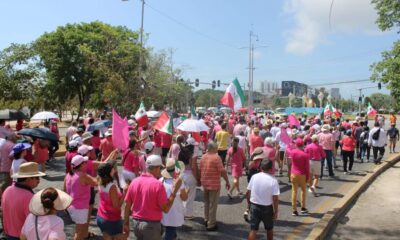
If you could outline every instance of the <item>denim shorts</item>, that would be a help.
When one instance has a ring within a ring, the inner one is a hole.
[[[272,205],[266,206],[251,203],[250,208],[250,224],[251,230],[258,230],[260,222],[263,222],[265,230],[269,230],[273,229],[274,224],[273,217],[273,209]]]
[[[123,222],[122,220],[114,221],[109,221],[104,219],[97,215],[96,219],[97,223],[97,224],[102,232],[108,234],[106,235],[115,236],[123,233]]]

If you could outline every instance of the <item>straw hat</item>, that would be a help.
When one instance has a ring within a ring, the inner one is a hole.
[[[41,199],[42,194],[47,188],[36,193],[32,198],[29,205],[29,211],[33,214],[39,216],[48,214],[47,213],[47,209],[44,208]],[[63,191],[62,191],[58,189],[54,188],[57,192],[58,196],[57,197],[53,202],[55,210],[60,211],[67,209],[71,204],[72,202],[72,197]]]
[[[162,169],[161,175],[165,178],[170,179],[170,178],[174,178],[174,173],[177,172],[178,172],[178,174],[182,173],[184,171],[185,167],[184,163],[181,161],[177,161],[176,163],[175,159],[169,158],[166,163],[166,167],[163,171]],[[178,170],[177,168],[176,164],[177,166],[178,164]]]
[[[37,163],[33,162],[27,162],[22,164],[21,164],[17,173],[14,174],[10,177],[15,178],[23,178],[38,177],[45,176],[46,174],[42,172],[39,171],[39,166]]]
[[[321,129],[324,133],[325,132],[330,131],[330,125],[326,124],[324,124]]]
[[[255,160],[261,160],[269,158],[264,154],[266,153],[262,153],[258,155],[257,155],[252,159]]]
[[[90,132],[86,132],[82,134],[82,140],[83,142],[92,138],[93,138],[93,136]]]

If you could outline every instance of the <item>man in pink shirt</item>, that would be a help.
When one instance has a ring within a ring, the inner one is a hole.
[[[329,175],[330,177],[334,177],[333,169],[332,165],[333,155],[333,149],[335,146],[336,140],[332,133],[330,131],[330,125],[326,124],[324,124],[321,129],[321,131],[318,135],[319,143],[321,145],[325,152],[326,156],[325,158],[328,165]],[[323,176],[324,163],[324,159],[321,163],[321,173],[320,178],[324,177]]]
[[[249,143],[250,145],[250,156],[253,152],[255,148],[256,149],[258,147],[263,147],[263,142],[264,142],[261,136],[259,136],[259,128],[254,128],[253,130],[253,134],[250,135]]]
[[[13,178],[17,178],[17,182],[13,185],[7,188],[2,196],[2,201],[3,223],[4,231],[6,235],[7,239],[19,239],[21,234],[21,230],[27,217],[29,213],[29,205],[30,201],[33,196],[33,192],[32,189],[36,188],[40,182],[40,177],[46,175],[43,173],[38,171],[40,166],[34,162],[28,162],[20,165],[19,171],[11,176]]]
[[[17,141],[17,137],[15,133],[10,134],[5,137],[7,141],[3,144],[1,145],[0,150],[0,198],[1,200],[1,195],[7,187],[11,185],[10,169],[11,169],[12,162],[12,158],[9,156],[11,151],[13,147]]]
[[[102,155],[101,157],[101,161],[104,161],[111,153],[111,152],[115,150],[115,147],[112,140],[112,130],[110,129],[109,128],[105,135],[106,136],[105,138],[101,140],[100,149]]]
[[[161,167],[163,167],[161,156],[156,155],[152,155],[147,158],[146,165],[146,173],[142,173],[140,177],[135,178],[130,184],[125,197],[126,204],[124,214],[124,234],[129,235],[129,217],[132,212],[134,228],[133,230],[137,239],[144,239],[161,240],[161,226],[162,212],[167,213],[173,205],[176,195],[180,188],[182,181],[180,177],[174,184],[173,191],[169,198],[167,198],[167,194],[162,182],[157,179],[161,176]]]
[[[314,134],[314,135],[311,136],[312,143],[306,146],[304,152],[309,154],[310,156],[310,172],[311,176],[309,180],[309,183],[310,189],[308,190],[314,194],[314,196],[318,196],[317,192],[316,191],[316,187],[318,186],[319,176],[321,169],[321,160],[323,160],[326,156],[325,152],[322,147],[318,143],[318,136]]]
[[[301,213],[305,214],[309,212],[306,207],[306,192],[307,182],[309,178],[310,172],[310,166],[309,164],[310,158],[309,154],[305,153],[303,150],[304,143],[303,140],[298,138],[295,143],[297,148],[291,150],[292,164],[291,171],[292,193],[292,207],[293,211],[292,216],[298,216],[297,207],[297,195],[298,187],[302,188],[301,189]]]

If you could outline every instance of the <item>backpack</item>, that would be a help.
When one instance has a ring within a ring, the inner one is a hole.
[[[379,138],[381,129],[380,128],[372,135],[372,139],[374,140],[378,140]]]

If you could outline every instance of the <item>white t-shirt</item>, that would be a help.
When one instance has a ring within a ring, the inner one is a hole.
[[[272,205],[273,201],[272,197],[280,194],[280,191],[278,182],[275,177],[272,176],[266,173],[261,172],[252,176],[247,188],[247,190],[251,190],[250,202],[260,205],[266,206],[271,205]]]
[[[17,173],[19,170],[20,165],[23,163],[28,162],[25,159],[21,158],[20,159],[14,160],[12,161],[11,170],[10,168],[11,172],[10,173],[11,175]],[[14,180],[16,180],[15,178]]]
[[[64,224],[63,220],[59,217],[55,215],[47,215],[43,216],[38,216],[38,231],[39,239],[49,239],[49,238],[61,240],[65,240],[66,236],[64,232]],[[26,219],[21,232],[23,234],[27,237],[28,240],[37,240],[36,232],[35,227],[35,216],[30,213]]]
[[[179,227],[183,225],[184,223],[184,207],[183,202],[180,197],[180,190],[184,189],[185,187],[183,183],[182,184],[180,188],[180,189],[177,193],[173,204],[171,208],[168,213],[163,213],[163,217],[161,221],[161,222],[164,226]],[[172,194],[173,190],[173,179],[169,179],[161,178],[160,180],[163,184],[165,188],[167,195],[168,199],[171,194]]]
[[[276,138],[277,133],[280,132],[281,129],[279,127],[275,126],[273,126],[270,131],[270,133],[271,133],[273,138]]]

